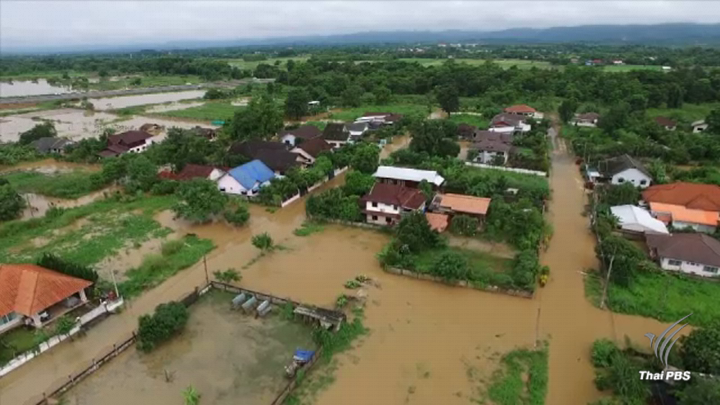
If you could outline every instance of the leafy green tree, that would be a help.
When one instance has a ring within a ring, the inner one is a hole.
[[[233,268],[228,269],[223,271],[217,271],[213,272],[213,274],[217,280],[224,283],[239,282],[242,278],[241,274],[237,270]]]
[[[310,96],[304,88],[295,88],[289,92],[285,104],[285,115],[290,118],[297,120],[308,114],[308,102],[311,101]]]
[[[595,382],[598,389],[603,390],[612,390],[615,395],[620,399],[620,403],[627,405],[645,405],[650,394],[649,390],[644,381],[638,378],[642,366],[633,361],[621,352],[616,352],[610,356],[609,365],[608,367],[596,369],[596,377]]]
[[[708,126],[707,131],[716,135],[720,134],[720,109],[713,109],[706,118],[705,121]]]
[[[332,188],[318,194],[313,194],[307,199],[306,206],[307,217],[325,219],[334,219],[351,222],[359,221],[361,218],[361,213],[359,205],[359,195],[346,195],[342,188]]]
[[[610,277],[610,281],[621,286],[626,287],[630,285],[638,269],[645,260],[644,253],[637,247],[625,238],[611,234],[604,237],[596,247],[596,254],[605,266],[609,267],[610,261],[614,261]]]
[[[720,404],[720,384],[717,380],[710,378],[701,378],[698,376],[693,376],[692,382],[684,387],[678,394],[679,402],[682,405],[697,405]]]
[[[456,157],[460,151],[460,147],[455,140],[457,132],[456,126],[453,122],[446,120],[424,120],[416,124],[411,127],[412,139],[410,146],[411,151],[425,153],[431,156],[446,157]]]
[[[380,104],[386,104],[390,102],[392,97],[392,93],[390,89],[384,86],[379,86],[374,89],[373,93],[375,98],[375,103]]]
[[[57,137],[57,132],[53,123],[49,121],[44,122],[36,125],[29,130],[21,133],[19,137],[19,144],[26,145],[41,138],[48,137]]]
[[[227,131],[231,139],[235,140],[258,139],[265,139],[275,135],[283,126],[283,114],[271,95],[264,93],[259,96],[253,98],[247,108],[240,109],[235,113],[228,126]]]
[[[231,95],[227,92],[218,88],[212,88],[207,90],[203,97],[204,99],[209,100],[215,100],[228,98]]]
[[[447,281],[452,282],[459,280],[468,280],[470,273],[470,267],[468,261],[462,254],[452,251],[447,251],[442,253],[441,253],[432,265],[431,270],[432,274],[442,278]]]
[[[350,164],[354,169],[362,173],[371,174],[377,170],[380,150],[379,150],[378,146],[372,143],[361,143],[354,146],[354,152],[352,158],[351,156]]]
[[[436,90],[436,96],[437,100],[441,107],[446,113],[450,114],[459,110],[460,105],[459,98],[459,91],[455,85],[445,85],[439,86]]]
[[[224,212],[224,216],[227,221],[232,224],[238,226],[243,226],[249,221],[250,215],[248,208],[244,205],[239,205],[233,210],[228,210]]]
[[[2,184],[0,187],[0,221],[8,221],[19,217],[26,205],[26,200],[19,194],[16,191],[10,184]]]
[[[127,167],[128,181],[126,185],[127,188],[132,191],[136,190],[149,191],[158,180],[157,173],[157,166],[152,163],[147,157],[142,154],[134,156],[128,163]]]
[[[346,174],[345,183],[343,187],[343,192],[347,195],[355,195],[362,196],[368,193],[372,188],[375,183],[375,178],[370,174],[363,173],[356,170],[351,170]]]
[[[162,143],[156,144],[145,153],[158,165],[170,164],[175,172],[181,171],[186,164],[197,164],[202,165],[218,163],[221,159],[220,156],[225,154],[225,150],[222,146],[220,142],[211,141],[204,137],[198,136],[191,130],[174,127],[169,129],[166,139]]]
[[[667,93],[667,108],[681,108],[683,103],[684,92],[682,88],[679,84],[674,83],[669,86]]]
[[[565,99],[560,105],[558,109],[559,115],[562,121],[566,123],[570,121],[574,116],[575,112],[578,107],[578,102],[573,99]]]
[[[55,321],[55,333],[61,336],[69,334],[71,330],[75,327],[76,323],[67,315],[63,315]]]
[[[349,107],[357,107],[361,105],[361,102],[364,91],[361,86],[355,85],[350,86],[342,92],[341,99],[343,105]]]
[[[173,211],[180,217],[195,222],[206,222],[212,217],[222,212],[229,198],[218,189],[215,183],[206,179],[196,178],[189,181],[181,183],[177,191],[179,202],[173,207]]]
[[[686,370],[716,375],[720,374],[720,321],[717,321],[707,326],[702,328],[693,329],[688,336],[682,337],[680,340],[681,345],[679,353]]]
[[[137,348],[144,352],[150,352],[159,344],[167,340],[184,329],[190,314],[184,304],[172,301],[158,305],[152,315],[147,314],[139,317],[139,324],[137,336]]]
[[[426,201],[426,203],[429,203],[433,198],[435,194],[432,184],[431,184],[426,180],[422,180],[418,185],[418,187],[422,192],[425,197]]]
[[[449,228],[450,232],[457,235],[468,236],[473,236],[477,233],[478,229],[479,223],[478,219],[465,215],[455,215],[452,220]]]
[[[396,237],[401,249],[406,249],[413,253],[417,253],[439,246],[441,242],[439,235],[436,231],[432,230],[423,212],[413,212],[402,217],[397,227],[396,233]]]
[[[609,206],[625,205],[627,204],[636,205],[640,199],[640,191],[632,183],[625,183],[620,185],[609,185],[600,191],[600,202]]]
[[[52,253],[45,253],[37,260],[37,265],[41,267],[74,277],[90,281],[96,283],[99,277],[97,272],[89,266],[84,266],[64,259]]]
[[[272,250],[274,247],[274,242],[271,236],[266,232],[260,234],[252,236],[252,245],[264,252]]]

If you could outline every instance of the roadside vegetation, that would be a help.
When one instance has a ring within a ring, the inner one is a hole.
[[[222,101],[216,101],[212,102],[207,102],[203,105],[184,109],[174,110],[157,113],[153,113],[153,115],[165,116],[184,119],[202,121],[227,121],[231,119],[236,111],[245,107],[232,105],[232,102]]]
[[[548,376],[548,349],[547,344],[542,344],[538,349],[516,349],[502,356],[499,369],[494,372],[486,386],[480,389],[482,392],[478,403],[483,403],[489,399],[493,404],[502,405],[544,405],[547,392]]]

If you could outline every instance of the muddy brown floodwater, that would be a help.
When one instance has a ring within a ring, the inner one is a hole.
[[[372,330],[354,350],[339,356],[340,367],[335,373],[336,381],[316,398],[319,405],[467,404],[478,397],[483,383],[496,367],[499,355],[520,346],[532,346],[538,338],[550,341],[550,378],[547,405],[573,405],[584,404],[600,396],[593,384],[593,372],[589,359],[591,343],[597,338],[608,337],[622,342],[623,334],[638,342],[644,342],[644,333],[664,330],[665,326],[655,320],[612,314],[593,307],[585,298],[581,270],[597,266],[594,254],[594,241],[582,213],[585,201],[580,176],[569,154],[559,141],[560,148],[554,151],[551,184],[554,191],[548,214],[555,231],[549,248],[540,259],[551,268],[551,280],[532,300],[451,287],[382,272],[375,255],[388,240],[385,234],[348,227],[328,226],[321,232],[302,239],[291,234],[304,220],[304,200],[299,201],[272,214],[257,205],[250,205],[251,218],[247,227],[236,229],[221,223],[193,226],[173,219],[170,212],[160,213],[156,219],[180,233],[190,232],[212,239],[218,247],[208,255],[208,270],[243,269],[243,286],[318,305],[331,306],[338,295],[346,292],[343,283],[361,273],[378,280],[379,287],[367,287],[366,324]],[[121,314],[110,317],[76,341],[60,345],[0,380],[0,405],[29,403],[42,397],[42,392],[90,364],[93,359],[108,351],[114,342],[122,341],[136,328],[138,316],[151,311],[156,305],[178,298],[206,281],[202,262],[169,279],[131,302]],[[250,243],[251,235],[266,232],[288,249],[274,252],[256,261],[258,251]],[[152,391],[142,398],[145,403],[165,403],[168,394]],[[393,150],[409,142],[409,138],[399,137],[393,145]],[[340,176],[322,188],[339,186],[345,178]]]
[[[88,164],[57,161],[54,159],[45,159],[37,161],[20,163],[16,165],[8,166],[4,166],[0,165],[0,174],[9,172],[22,171],[36,171],[36,172],[48,174],[60,172],[70,172],[78,170],[97,171],[101,170],[102,166],[98,164]]]

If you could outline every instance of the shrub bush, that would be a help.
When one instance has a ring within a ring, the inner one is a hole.
[[[138,349],[144,352],[150,352],[159,344],[169,339],[176,334],[184,329],[188,319],[189,315],[187,308],[180,302],[169,302],[157,306],[153,315],[144,315],[139,318],[139,325],[137,339],[138,345]]]
[[[90,281],[94,283],[98,280],[98,272],[87,266],[82,266],[65,260],[51,253],[45,253],[37,262],[38,266],[52,270],[74,277]]]
[[[465,215],[458,215],[453,217],[450,226],[450,232],[457,235],[468,236],[474,236],[477,232],[479,223],[478,219]]]
[[[237,226],[241,226],[246,224],[250,218],[250,214],[247,207],[244,205],[239,205],[233,210],[228,210],[224,212],[224,216],[227,221],[232,224]]]
[[[257,248],[263,251],[273,250],[274,244],[272,237],[265,231],[264,233],[252,236],[252,244]]]
[[[161,247],[161,252],[163,256],[168,256],[176,253],[181,250],[184,244],[183,240],[170,240],[163,243]]]

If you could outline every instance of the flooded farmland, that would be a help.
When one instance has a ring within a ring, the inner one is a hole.
[[[63,86],[52,85],[45,79],[39,79],[35,81],[25,80],[8,82],[0,81],[0,98],[5,97],[15,97],[39,95],[56,94],[69,93],[73,91],[71,88]]]
[[[100,110],[106,110],[152,104],[159,104],[184,100],[202,98],[206,90],[193,90],[191,91],[169,92],[161,93],[138,95],[113,97],[109,98],[89,99],[88,101],[94,105],[95,109]]]
[[[27,202],[27,206],[23,212],[22,219],[27,219],[44,216],[50,208],[72,208],[86,205],[103,198],[119,188],[107,188],[83,196],[76,199],[66,199],[49,197],[42,195],[31,193],[27,193],[22,195]]]
[[[146,113],[160,113],[164,112],[181,110],[190,108],[199,107],[205,104],[204,102],[193,102],[183,103],[175,102],[173,103],[160,105],[156,106],[146,109]]]

